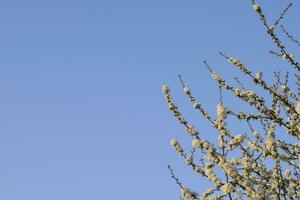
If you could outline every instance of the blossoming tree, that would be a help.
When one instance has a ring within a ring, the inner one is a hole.
[[[173,168],[169,166],[171,176],[181,189],[182,198],[187,200],[202,199],[228,199],[232,200],[241,199],[272,200],[290,199],[295,200],[300,200],[300,140],[300,63],[296,61],[293,54],[289,52],[276,32],[281,30],[287,38],[300,47],[299,42],[281,25],[281,21],[292,5],[291,3],[285,8],[278,19],[271,26],[259,4],[252,0],[253,9],[258,15],[268,35],[275,44],[277,51],[269,51],[273,54],[288,62],[294,75],[291,77],[288,73],[283,76],[279,73],[274,73],[275,82],[271,84],[264,80],[262,72],[254,73],[243,63],[237,59],[221,53],[219,54],[226,59],[265,92],[266,96],[262,96],[250,89],[246,89],[240,80],[238,86],[234,86],[225,80],[213,70],[207,62],[203,63],[219,86],[220,91],[227,91],[256,110],[256,113],[235,112],[224,104],[222,98],[222,93],[220,92],[220,101],[217,106],[215,119],[208,113],[196,99],[179,74],[179,78],[184,92],[195,109],[199,111],[211,126],[218,131],[218,142],[214,143],[205,139],[205,135],[200,135],[196,128],[185,119],[173,101],[169,87],[165,85],[162,88],[169,109],[180,123],[186,128],[186,132],[192,137],[191,152],[186,152],[175,138],[169,142],[190,167],[198,174],[212,182],[213,187],[207,188],[207,191],[202,194],[192,191],[181,183],[174,173]],[[234,134],[226,124],[229,116],[245,122],[247,131],[242,134]],[[201,157],[195,156],[195,152],[199,152]],[[292,83],[288,79],[295,79]],[[232,152],[236,157],[231,157]],[[282,137],[283,133],[287,137]]]

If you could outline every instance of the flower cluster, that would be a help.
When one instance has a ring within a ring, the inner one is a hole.
[[[230,145],[232,149],[233,148],[237,146],[243,142],[245,137],[245,136],[240,134],[236,136],[230,141]]]
[[[232,184],[231,183],[228,183],[224,184],[221,188],[225,196],[226,195],[227,195],[234,190],[234,188]]]
[[[175,138],[171,139],[170,144],[170,145],[174,147],[175,149],[180,155],[185,157],[185,155],[186,155],[184,151],[181,147],[180,145]]]
[[[226,111],[225,107],[221,104],[218,104],[217,107],[217,116],[219,121],[224,121],[226,117],[227,112]]]

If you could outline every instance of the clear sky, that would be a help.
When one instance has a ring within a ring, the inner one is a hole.
[[[111,200],[124,199],[128,200],[179,199],[179,190],[169,176],[166,165],[172,164],[177,175],[181,178],[184,185],[191,186],[201,192],[207,186],[201,177],[195,177],[169,145],[169,141],[173,136],[189,144],[190,139],[168,111],[161,90],[162,84],[169,84],[175,95],[175,100],[203,134],[215,139],[216,133],[210,133],[207,124],[191,110],[191,106],[182,93],[176,75],[180,73],[209,112],[215,113],[217,89],[201,63],[205,58],[222,74],[228,79],[240,74],[216,53],[220,51],[239,58],[252,66],[253,71],[268,71],[270,76],[274,68],[287,69],[273,63],[280,63],[266,52],[274,47],[263,29],[249,1],[157,0],[146,1],[136,0],[55,0],[48,1],[27,0],[0,0],[0,200]],[[286,5],[284,1],[260,1],[272,22]],[[300,4],[296,3],[284,21],[291,32],[299,33],[300,28],[296,26],[300,17]],[[228,99],[227,104],[234,102]]]

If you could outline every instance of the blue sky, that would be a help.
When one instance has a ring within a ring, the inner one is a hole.
[[[0,7],[0,146],[0,199],[11,200],[67,200],[126,199],[131,200],[178,199],[179,195],[178,188],[171,179],[167,170],[167,164],[172,164],[175,171],[185,185],[190,186],[199,191],[203,191],[206,185],[201,177],[195,177],[169,145],[169,140],[174,136],[189,145],[190,140],[168,111],[161,90],[162,84],[169,84],[174,94],[174,98],[188,117],[202,132],[212,138],[216,137],[206,123],[192,111],[191,106],[182,93],[176,75],[180,73],[209,112],[215,112],[217,90],[215,84],[201,64],[203,60],[208,60],[218,72],[228,79],[240,74],[218,55],[219,51],[238,57],[250,65],[253,71],[266,71],[271,78],[273,69],[287,69],[282,61],[278,61],[266,52],[274,47],[267,37],[249,1],[210,1],[154,0],[150,1],[124,0],[62,0],[42,1],[0,0]],[[299,33],[299,27],[295,26],[299,18],[299,2],[291,10],[284,22],[291,32]],[[271,2],[261,1],[272,21],[287,4],[280,1]],[[228,98],[227,103],[234,105],[234,101]]]

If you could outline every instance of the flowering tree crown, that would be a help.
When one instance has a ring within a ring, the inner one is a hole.
[[[300,42],[285,29],[281,22],[292,4],[288,4],[274,24],[269,24],[261,6],[255,1],[251,0],[252,5],[268,35],[272,40],[277,50],[270,51],[270,53],[286,61],[295,72],[291,78],[288,72],[284,75],[278,72],[274,72],[275,82],[271,84],[264,80],[262,72],[253,73],[246,65],[236,58],[220,53],[225,59],[242,72],[244,76],[250,78],[254,84],[260,87],[269,98],[262,97],[254,91],[243,86],[242,82],[236,79],[238,86],[234,86],[217,74],[205,60],[204,65],[208,70],[220,89],[220,101],[216,108],[216,120],[212,117],[196,99],[179,74],[179,79],[184,92],[193,106],[218,133],[218,145],[212,143],[199,134],[198,130],[185,119],[172,99],[169,87],[165,85],[162,88],[169,109],[177,120],[185,127],[186,131],[192,138],[190,154],[186,152],[175,137],[169,143],[195,172],[213,183],[213,187],[209,188],[202,194],[192,191],[181,183],[174,173],[173,168],[169,166],[171,176],[180,187],[182,198],[189,200],[209,200],[226,199],[235,200],[239,199],[272,200],[290,199],[295,200],[300,200],[300,140],[300,64],[295,58],[294,54],[289,52],[275,31],[281,30],[291,41],[300,47]],[[237,98],[243,101],[256,110],[256,113],[237,112],[231,109],[224,104],[221,91],[227,91]],[[248,132],[241,134],[234,134],[226,124],[229,116],[246,123]],[[197,150],[203,156],[199,158],[194,155]],[[233,158],[229,156],[233,151],[237,157]],[[285,133],[286,137],[278,136]],[[295,79],[291,84],[289,79]],[[219,174],[217,170],[224,174]]]

